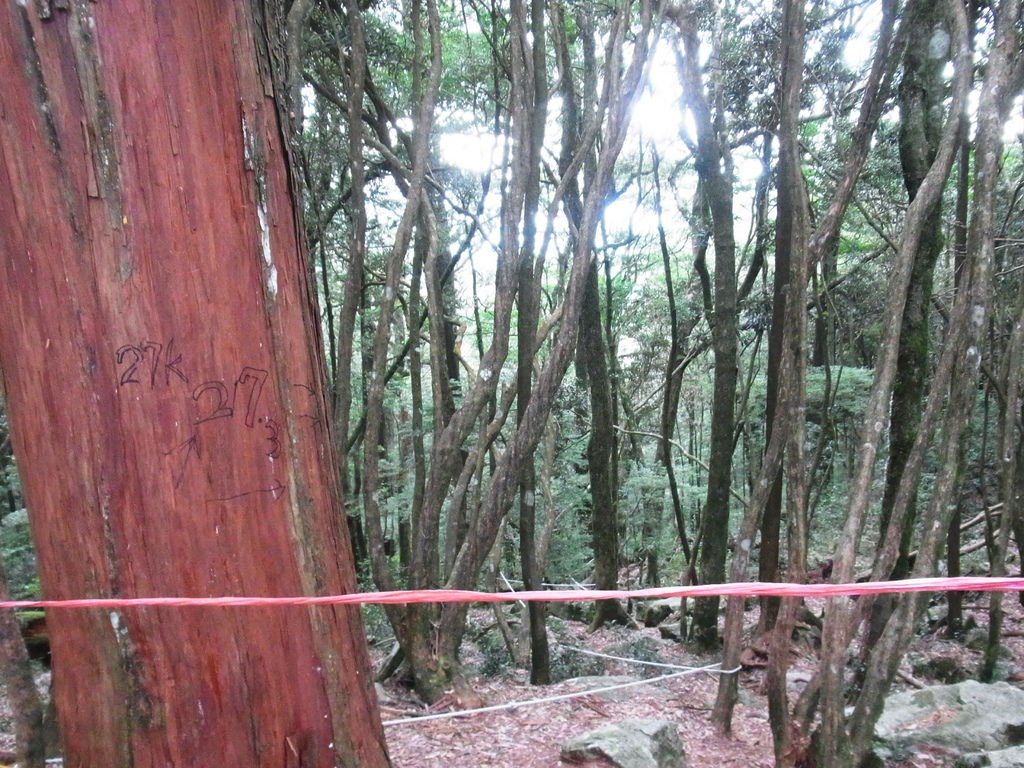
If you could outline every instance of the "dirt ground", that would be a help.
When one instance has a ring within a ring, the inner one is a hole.
[[[458,766],[542,768],[566,765],[559,760],[560,745],[569,738],[626,718],[666,719],[676,723],[691,767],[712,766],[719,768],[768,768],[774,764],[766,710],[756,690],[761,684],[757,675],[741,675],[741,703],[737,708],[732,739],[716,735],[709,718],[717,687],[716,674],[702,672],[605,694],[593,693],[566,701],[532,704],[511,710],[443,720],[386,725],[389,748],[395,768],[417,768],[421,766]],[[636,645],[640,636],[645,639],[640,648],[657,647],[660,662],[691,666],[704,666],[715,662],[710,658],[696,658],[685,653],[679,645],[661,640],[656,629],[609,628],[587,636],[585,624],[569,625],[571,632],[579,631],[578,646],[594,650],[618,651],[624,642]],[[478,690],[489,705],[555,696],[580,690],[566,681],[543,687],[529,686],[526,673],[510,673],[497,678],[478,680]],[[608,675],[642,678],[652,673],[633,664],[600,660]],[[384,719],[400,719],[406,707],[385,705]],[[672,674],[672,670],[656,669],[654,675]]]

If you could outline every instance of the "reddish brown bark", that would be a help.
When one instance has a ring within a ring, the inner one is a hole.
[[[68,11],[9,3],[0,16],[0,189],[0,228],[5,238],[0,282],[0,353],[14,441],[32,519],[45,597],[185,595],[284,595],[351,591],[355,587],[327,426],[321,359],[285,144],[277,116],[266,33],[258,4],[201,0],[191,3],[88,3],[75,0]],[[68,766],[191,766],[195,765],[368,766],[388,764],[358,613],[341,609],[151,609],[50,612],[57,704]]]

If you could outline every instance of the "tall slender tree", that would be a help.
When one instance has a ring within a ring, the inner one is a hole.
[[[535,347],[540,305],[540,285],[544,262],[543,253],[538,256],[536,225],[540,204],[541,159],[547,118],[548,90],[546,58],[545,0],[533,0],[529,5],[531,41],[526,72],[532,76],[524,83],[531,119],[528,137],[530,142],[529,171],[526,182],[524,205],[522,256],[517,287],[518,305],[517,366],[517,420],[521,425],[532,394],[533,374],[537,351]],[[536,520],[537,490],[535,463],[532,455],[525,458],[519,496],[520,530],[520,558],[525,590],[541,590],[541,577],[537,554]],[[545,684],[550,682],[549,653],[546,624],[546,604],[531,601],[528,606],[531,659],[531,683]]]
[[[913,266],[903,314],[889,422],[889,449],[879,524],[882,530],[887,530],[903,470],[918,432],[929,372],[930,312],[934,269],[943,247],[941,197],[926,214]],[[939,44],[948,35],[942,7],[924,3],[910,9],[918,15],[912,22],[898,95],[901,113],[899,147],[904,183],[909,199],[913,199],[933,162],[940,138],[941,125],[931,117],[939,111],[948,89],[942,78],[942,70],[948,61],[948,47]],[[908,558],[916,513],[916,492],[910,500],[900,542],[899,555],[892,576],[899,579],[908,573],[910,566]],[[890,601],[879,601],[872,629],[873,637],[881,630]]]
[[[712,106],[718,103],[717,84],[712,82],[712,96],[707,95],[700,65],[697,10],[689,2],[679,8],[675,17],[681,37],[680,67],[685,97],[695,119],[696,135],[695,165],[700,184],[696,206],[707,211],[714,250],[713,302],[710,317],[714,358],[714,386],[707,494],[701,528],[701,550],[700,581],[706,583],[721,582],[725,577],[729,521],[738,365],[738,333],[736,252],[730,151],[724,140],[724,112]],[[690,635],[698,647],[710,649],[718,646],[718,613],[720,602],[716,596],[697,600]]]

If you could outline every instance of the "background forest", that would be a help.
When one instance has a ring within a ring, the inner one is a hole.
[[[908,0],[656,3],[652,0],[374,0],[293,0],[287,12],[286,66],[308,246],[319,292],[321,329],[348,522],[365,587],[539,589],[551,583],[606,588],[753,579],[789,581],[1003,573],[1024,549],[1021,377],[1024,367],[1024,125],[1020,3],[1013,0]],[[917,595],[829,603],[818,675],[793,708],[785,697],[786,648],[799,605],[764,599],[758,630],[773,633],[769,688],[777,756],[803,749],[813,726],[828,753],[855,765],[866,753],[882,701],[926,603]],[[474,697],[458,666],[467,606],[388,606],[386,617],[417,692],[429,702],[453,687],[466,702]],[[35,592],[7,421],[0,419],[0,496],[5,564],[14,597]],[[686,640],[734,667],[742,647],[743,602],[705,598],[681,615]],[[551,677],[544,604],[531,603],[521,632],[497,614],[509,651],[538,684]],[[727,730],[736,697],[735,678],[724,676],[713,716]],[[625,604],[606,600],[595,609],[591,626],[631,620]],[[993,674],[1000,627],[996,596],[983,679]],[[962,620],[958,594],[950,594],[947,623],[954,634]]]

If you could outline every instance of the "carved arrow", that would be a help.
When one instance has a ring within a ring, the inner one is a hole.
[[[226,497],[207,499],[208,502],[226,502],[235,500],[249,496],[269,493],[276,502],[284,493],[286,486],[281,483],[281,481],[275,479],[271,487],[267,488],[263,488],[236,494]]]
[[[181,468],[175,480],[174,485],[176,489],[181,487],[190,457],[194,454],[196,458],[201,459],[201,455],[197,435],[193,434],[192,436],[174,448],[164,453],[165,457],[177,452],[184,452],[184,456],[181,464]]]

